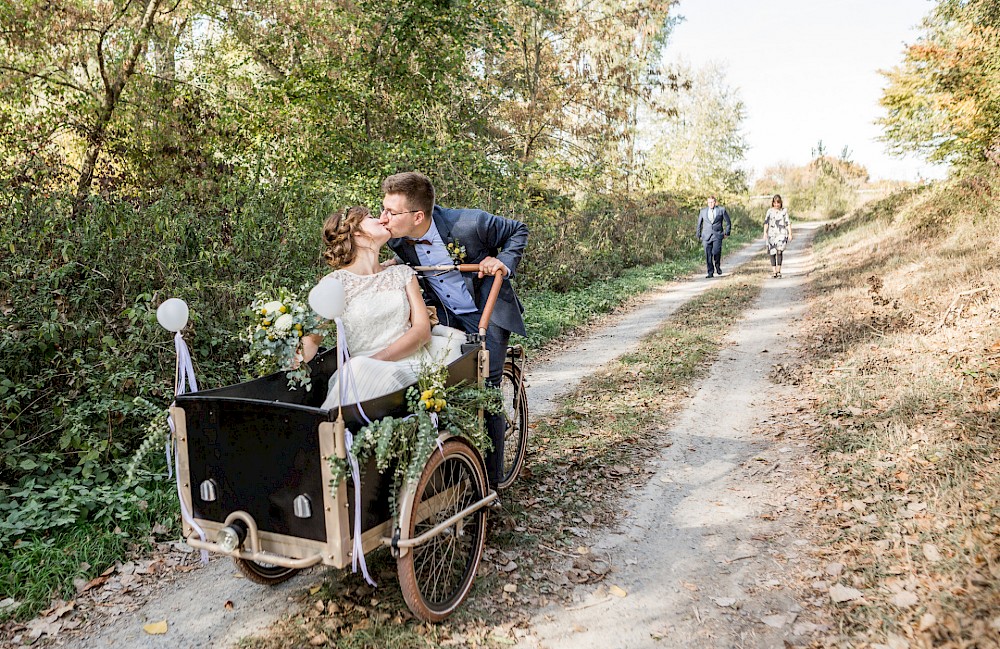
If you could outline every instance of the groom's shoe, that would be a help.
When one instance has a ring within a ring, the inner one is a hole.
[[[715,274],[721,277],[722,276],[725,274],[721,271],[721,268],[716,268],[715,270]]]
[[[715,276],[712,274],[707,274],[706,277],[706,279],[712,278]]]

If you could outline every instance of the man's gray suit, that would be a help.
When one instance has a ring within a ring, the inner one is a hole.
[[[716,205],[712,208],[707,207],[700,209],[697,225],[696,237],[700,239],[705,248],[707,271],[707,275],[710,277],[717,273],[721,275],[721,252],[723,238],[729,236],[731,231],[731,219],[724,207]]]

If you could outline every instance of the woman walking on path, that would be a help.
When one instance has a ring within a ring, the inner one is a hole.
[[[764,222],[764,236],[773,271],[773,278],[780,278],[783,254],[784,250],[791,238],[790,218],[787,211],[783,206],[782,196],[776,194],[772,199],[772,203],[766,214]]]

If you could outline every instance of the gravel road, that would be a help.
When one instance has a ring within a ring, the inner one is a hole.
[[[798,226],[781,279],[767,279],[760,296],[731,334],[709,374],[664,438],[664,446],[647,485],[623,505],[628,514],[619,526],[592,543],[591,552],[609,557],[615,569],[603,586],[577,589],[573,605],[549,607],[535,615],[533,632],[521,638],[520,645],[558,649],[673,647],[780,647],[808,643],[808,635],[817,628],[802,615],[804,609],[784,580],[789,562],[795,562],[806,542],[786,520],[794,513],[800,483],[776,468],[784,465],[805,473],[814,466],[803,444],[793,445],[781,436],[781,424],[797,409],[806,409],[793,385],[777,385],[767,378],[775,363],[796,364],[796,328],[806,309],[804,289],[813,262],[809,249],[816,226]],[[679,286],[682,292],[705,286],[704,282]],[[672,289],[660,299],[667,301]]]

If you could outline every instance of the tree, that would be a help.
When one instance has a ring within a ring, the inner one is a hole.
[[[625,172],[623,187],[628,190],[627,176],[633,169],[635,129],[639,107],[651,100],[655,92],[678,81],[658,67],[659,54],[673,23],[668,16],[674,0],[628,0],[624,2],[576,2],[561,0],[531,3],[514,0],[507,14],[510,45],[488,62],[488,89],[496,99],[498,120],[493,131],[496,143],[526,164],[541,163],[552,168],[570,166],[576,170],[594,170],[605,179],[613,177],[617,169]]]
[[[657,132],[649,158],[654,188],[673,192],[690,191],[700,193],[741,192],[746,190],[746,171],[740,167],[748,147],[741,129],[746,115],[746,110],[737,90],[727,84],[723,70],[714,64],[692,72],[689,65],[681,64],[681,75],[691,77],[690,90],[676,96],[674,104],[675,116],[655,121],[653,127]]]
[[[4,27],[0,32],[0,71],[15,78],[16,82],[4,80],[4,87],[13,86],[18,97],[30,107],[47,117],[50,124],[49,138],[63,131],[78,138],[82,149],[76,161],[78,173],[75,195],[75,215],[90,194],[98,159],[106,146],[109,130],[137,67],[145,64],[142,58],[155,22],[163,17],[160,11],[162,0],[146,0],[140,3],[126,2],[122,8],[111,2],[89,2],[85,0],[27,0],[19,5],[5,8]]]
[[[1000,95],[995,91],[1000,85],[1000,11],[993,0],[941,0],[923,23],[923,34],[916,43],[906,48],[903,63],[882,74],[889,80],[880,102],[887,112],[878,122],[886,130],[883,138],[892,154],[918,153],[933,162],[948,162],[962,165],[988,160],[1000,165]]]
[[[811,213],[824,218],[839,217],[858,204],[858,190],[868,187],[869,175],[865,167],[847,159],[848,147],[844,146],[840,159],[825,154],[817,156],[807,164],[802,166],[778,165],[767,168],[755,182],[753,190],[755,194],[763,195],[782,194],[786,206],[798,213]],[[813,150],[827,151],[820,140],[820,146]]]

